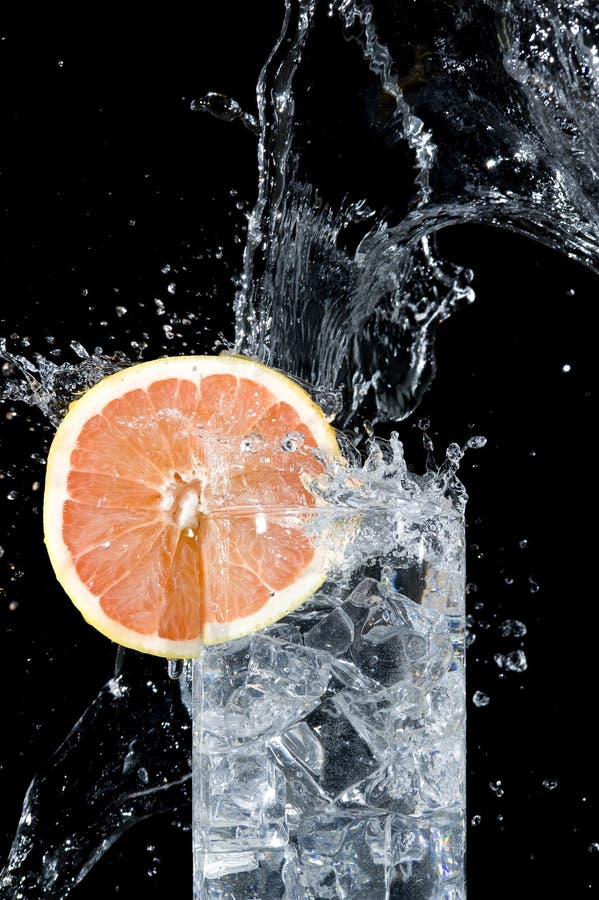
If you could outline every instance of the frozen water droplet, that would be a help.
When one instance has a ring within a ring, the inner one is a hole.
[[[481,816],[477,814],[471,818],[471,825],[474,827],[478,827],[481,823]]]
[[[6,496],[8,500],[14,501],[13,500],[17,499],[19,493],[15,490],[11,490],[13,491],[8,492]]]
[[[528,541],[527,539],[523,539],[519,541],[519,547],[522,549],[526,549],[528,546]]]
[[[262,436],[256,432],[251,432],[242,438],[240,445],[241,451],[245,453],[257,453],[262,447],[264,442]]]
[[[172,295],[176,294],[176,283],[172,282],[168,284],[167,289],[168,293]]]
[[[427,417],[423,417],[418,420],[417,424],[418,428],[422,431],[427,431],[430,429],[431,425],[430,419]]]
[[[149,776],[146,767],[140,767],[137,772],[138,778],[143,784],[147,784],[149,780]]]
[[[589,845],[588,850],[591,853],[595,854],[599,853],[599,842],[594,842]]]
[[[119,305],[115,307],[115,311],[118,317],[120,317],[124,316],[127,312],[127,308]]]
[[[490,702],[489,696],[485,693],[481,691],[476,691],[473,695],[473,702],[475,706],[479,707],[483,707],[487,706]]]
[[[540,589],[540,585],[536,582],[532,576],[531,575],[528,579],[529,585],[529,591],[532,593],[537,593]]]

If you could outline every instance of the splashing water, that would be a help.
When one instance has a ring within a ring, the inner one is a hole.
[[[319,387],[317,399],[341,396],[336,419],[341,427],[367,417],[374,421],[401,420],[413,412],[434,376],[434,337],[439,323],[474,299],[471,271],[439,257],[434,234],[451,224],[474,222],[515,230],[565,253],[594,270],[599,269],[599,52],[596,41],[599,13],[592,2],[477,1],[462,9],[442,0],[425,0],[417,5],[356,0],[286,0],[283,27],[257,82],[257,117],[223,95],[210,94],[194,102],[193,110],[242,124],[258,137],[258,195],[250,217],[236,306],[236,347]],[[137,671],[131,679],[120,671],[103,689],[31,785],[1,887],[6,897],[66,896],[123,830],[147,815],[183,807],[187,802],[189,759],[180,737],[186,729],[176,678],[159,683]],[[129,362],[124,354],[89,353],[76,342],[72,348],[81,362],[60,364],[17,354],[1,342],[0,355],[5,361],[2,398],[36,405],[55,425],[76,393]],[[523,651],[511,650],[496,664],[512,674],[526,667]],[[444,490],[457,461],[461,451],[452,447],[441,475]],[[85,783],[63,793],[63,779],[72,771],[87,773]],[[336,71],[330,74],[330,48],[335,47]],[[141,730],[148,736],[145,749],[136,744]],[[476,705],[486,706],[490,699],[480,691]],[[388,189],[380,195],[381,169]],[[378,451],[371,445],[370,468]]]
[[[599,52],[594,42],[597,13],[590,5],[476,2],[457,13],[453,5],[435,0],[414,5],[343,1],[329,4],[288,2],[282,32],[261,74],[258,89],[260,127],[258,198],[250,219],[241,287],[236,306],[237,347],[318,384],[345,385],[347,396],[342,422],[359,413],[384,420],[405,418],[416,407],[434,374],[434,339],[437,326],[457,308],[474,299],[471,271],[438,259],[433,234],[450,224],[475,221],[521,232],[565,252],[594,269],[599,268],[598,152]],[[369,165],[388,173],[388,191],[383,198],[373,194],[365,172],[362,196],[348,196],[351,167],[360,167],[364,146],[347,142],[367,122]],[[337,95],[338,77],[327,84],[327,63],[332,47],[345,40],[339,54],[349,68],[357,51],[362,59],[356,83],[348,78],[345,97]],[[323,127],[333,105],[342,108],[335,131]],[[355,91],[358,107],[349,121],[343,120]]]

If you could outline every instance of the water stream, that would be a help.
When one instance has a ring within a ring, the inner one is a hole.
[[[447,0],[368,2],[364,0],[286,0],[279,35],[261,72],[256,89],[257,110],[243,109],[235,99],[215,93],[195,99],[189,115],[211,115],[247,126],[258,142],[257,194],[250,215],[235,307],[234,349],[256,356],[316,386],[320,401],[336,406],[338,427],[404,420],[415,411],[435,374],[435,337],[439,323],[473,301],[472,274],[460,261],[442,259],[434,235],[451,224],[480,223],[518,232],[564,253],[593,270],[599,270],[599,10],[591,1],[476,0],[465,7]],[[66,897],[122,832],[141,819],[168,810],[186,818],[189,799],[189,751],[184,741],[188,722],[175,677],[160,684],[129,654],[31,784],[8,862],[0,879],[0,896],[8,898]],[[1,390],[5,401],[30,403],[56,426],[73,394],[128,363],[130,352],[105,353],[73,343],[76,361],[59,362],[23,352],[7,339],[0,346],[6,368]]]

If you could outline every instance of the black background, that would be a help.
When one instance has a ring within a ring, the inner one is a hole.
[[[591,378],[597,351],[592,315],[597,277],[558,254],[508,233],[470,226],[449,230],[438,238],[443,254],[475,270],[476,303],[441,326],[438,338],[438,375],[418,414],[430,417],[437,447],[481,433],[489,439],[486,449],[468,454],[462,472],[468,491],[468,600],[475,637],[468,656],[468,696],[483,690],[491,700],[485,708],[469,704],[468,818],[470,822],[468,851],[469,897],[590,897],[599,855],[590,846],[598,841],[595,719],[597,606],[593,514],[596,502]],[[279,29],[279,4],[228,4],[193,21],[174,11],[131,25],[97,14],[78,19],[27,22],[0,29],[0,216],[2,220],[0,330],[14,351],[74,360],[70,341],[150,359],[164,353],[211,352],[220,333],[232,338],[232,298],[240,268],[245,216],[256,194],[256,140],[238,123],[226,124],[190,110],[190,101],[211,89],[233,95],[245,109],[254,110],[256,77]],[[0,545],[0,668],[4,698],[0,772],[0,858],[7,854],[28,782],[112,672],[115,648],[81,621],[56,584],[43,548],[40,516],[44,457],[52,431],[39,413],[8,404],[0,425]],[[73,892],[73,898],[191,896],[190,834],[166,821],[150,820],[127,833]],[[527,672],[502,674],[493,656],[522,647],[528,660]],[[421,465],[420,431],[410,419],[399,428],[412,460]],[[528,632],[523,639],[503,638],[499,625],[509,617],[525,622]],[[168,340],[162,326],[170,322],[175,336]],[[160,317],[155,298],[164,302],[167,314]],[[502,797],[489,787],[500,780]]]

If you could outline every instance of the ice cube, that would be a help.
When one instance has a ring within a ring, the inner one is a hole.
[[[413,748],[407,747],[396,752],[392,760],[370,775],[340,794],[336,801],[340,807],[353,810],[359,807],[375,810],[381,810],[407,815],[416,814],[422,809],[421,794],[421,782],[417,755]]]
[[[221,853],[206,853],[202,860],[203,864],[203,874],[208,879],[220,878],[227,875],[242,872],[251,871],[259,866],[257,853],[249,851],[247,852]],[[209,892],[208,896],[212,896]]]
[[[384,586],[374,578],[365,578],[358,584],[347,598],[346,603],[350,604],[356,607],[360,607],[368,609],[378,606],[386,598],[386,590]]]
[[[330,675],[332,658],[329,653],[306,647],[300,644],[281,641],[259,634],[252,637],[244,682],[229,695],[223,713],[225,729],[231,738],[237,737],[254,738],[265,735],[278,734],[286,730],[316,706],[327,687]]]
[[[342,608],[337,608],[311,628],[304,636],[304,645],[318,649],[328,651],[334,656],[341,656],[350,646],[354,638],[354,628],[352,620]]]
[[[298,871],[295,876],[306,889],[305,896],[311,898],[339,898],[367,897],[371,900],[385,900],[388,896],[385,880],[385,817],[375,816],[358,817],[341,813],[325,813],[304,820],[300,826],[299,841],[300,853]]]
[[[282,742],[295,757],[300,762],[316,775],[320,775],[323,769],[325,756],[323,747],[316,733],[305,722],[301,722],[284,733],[281,737]]]
[[[245,684],[250,654],[250,638],[245,638],[222,645],[203,647],[202,655],[193,665],[196,682],[195,696],[201,699],[202,708],[200,716],[196,716],[197,721],[201,719],[203,752],[222,752],[229,747],[233,748],[247,742],[247,738],[237,729],[228,727],[225,714],[227,704],[234,692]],[[191,706],[191,692],[188,699]]]
[[[307,815],[313,815],[330,805],[332,799],[323,789],[316,779],[298,760],[280,738],[276,737],[270,740],[269,751],[286,781],[286,820],[289,827],[292,831],[297,830],[301,817]]]
[[[453,733],[444,738],[424,739],[417,752],[419,769],[421,777],[422,800],[424,808],[457,806],[464,803],[464,757],[465,751],[463,735]]]
[[[331,679],[329,683],[329,692],[334,694],[347,688],[354,691],[363,692],[371,692],[380,690],[380,684],[362,673],[360,669],[352,662],[344,659],[333,658],[332,662],[331,673]]]
[[[319,738],[325,753],[325,764],[322,772],[318,778],[319,784],[326,794],[334,797],[378,768],[378,763],[367,743],[334,703],[329,700],[320,705],[308,718],[307,722]]]
[[[420,820],[400,815],[392,815],[389,820],[390,825],[389,858],[391,865],[403,865],[423,860],[429,848],[426,829],[421,828]]]
[[[230,854],[210,855],[218,860],[217,868],[211,869],[207,867],[205,871],[206,877],[201,895],[206,900],[255,900],[259,898],[278,897],[282,896],[283,888],[281,873],[284,860],[284,850],[277,850],[247,854]],[[229,862],[229,857],[238,858],[239,862]]]
[[[337,889],[334,866],[330,863],[317,866],[309,865],[303,866],[296,854],[288,858],[284,866],[282,875],[285,886],[284,900],[333,900],[340,896]]]
[[[248,669],[247,684],[265,692],[281,692],[294,697],[319,697],[327,688],[331,666],[330,654],[293,643],[279,641],[257,634],[253,639]]]
[[[303,641],[301,630],[297,625],[291,624],[284,621],[280,621],[263,629],[262,634],[265,636],[289,643],[297,643],[301,644]]]
[[[426,733],[432,735],[444,735],[452,731],[458,734],[463,733],[465,716],[465,696],[463,671],[459,668],[449,672],[428,691],[429,707],[426,718]]]
[[[262,748],[259,752],[233,751],[225,755],[213,754],[200,759],[201,795],[201,808],[205,811],[207,851],[211,853],[238,853],[251,850],[262,850],[284,846],[287,842],[288,832],[285,816],[285,780],[268,754]]]
[[[391,895],[395,896],[394,885],[405,884],[406,896],[442,900],[463,900],[464,895],[463,872],[463,857],[462,812],[455,810],[444,810],[437,813],[428,813],[420,817],[409,817],[401,815],[390,816],[388,823],[388,880],[391,886]]]
[[[425,727],[427,707],[427,698],[424,689],[412,684],[398,684],[391,688],[367,694],[346,690],[336,695],[332,701],[335,706],[347,719],[379,760],[385,761],[394,750],[406,743],[413,733]]]
[[[364,673],[386,687],[404,681],[411,681],[417,684],[431,684],[443,676],[451,664],[453,651],[445,615],[441,612],[424,608],[384,585],[379,585],[380,602],[370,611],[355,639],[351,651],[351,657]]]

